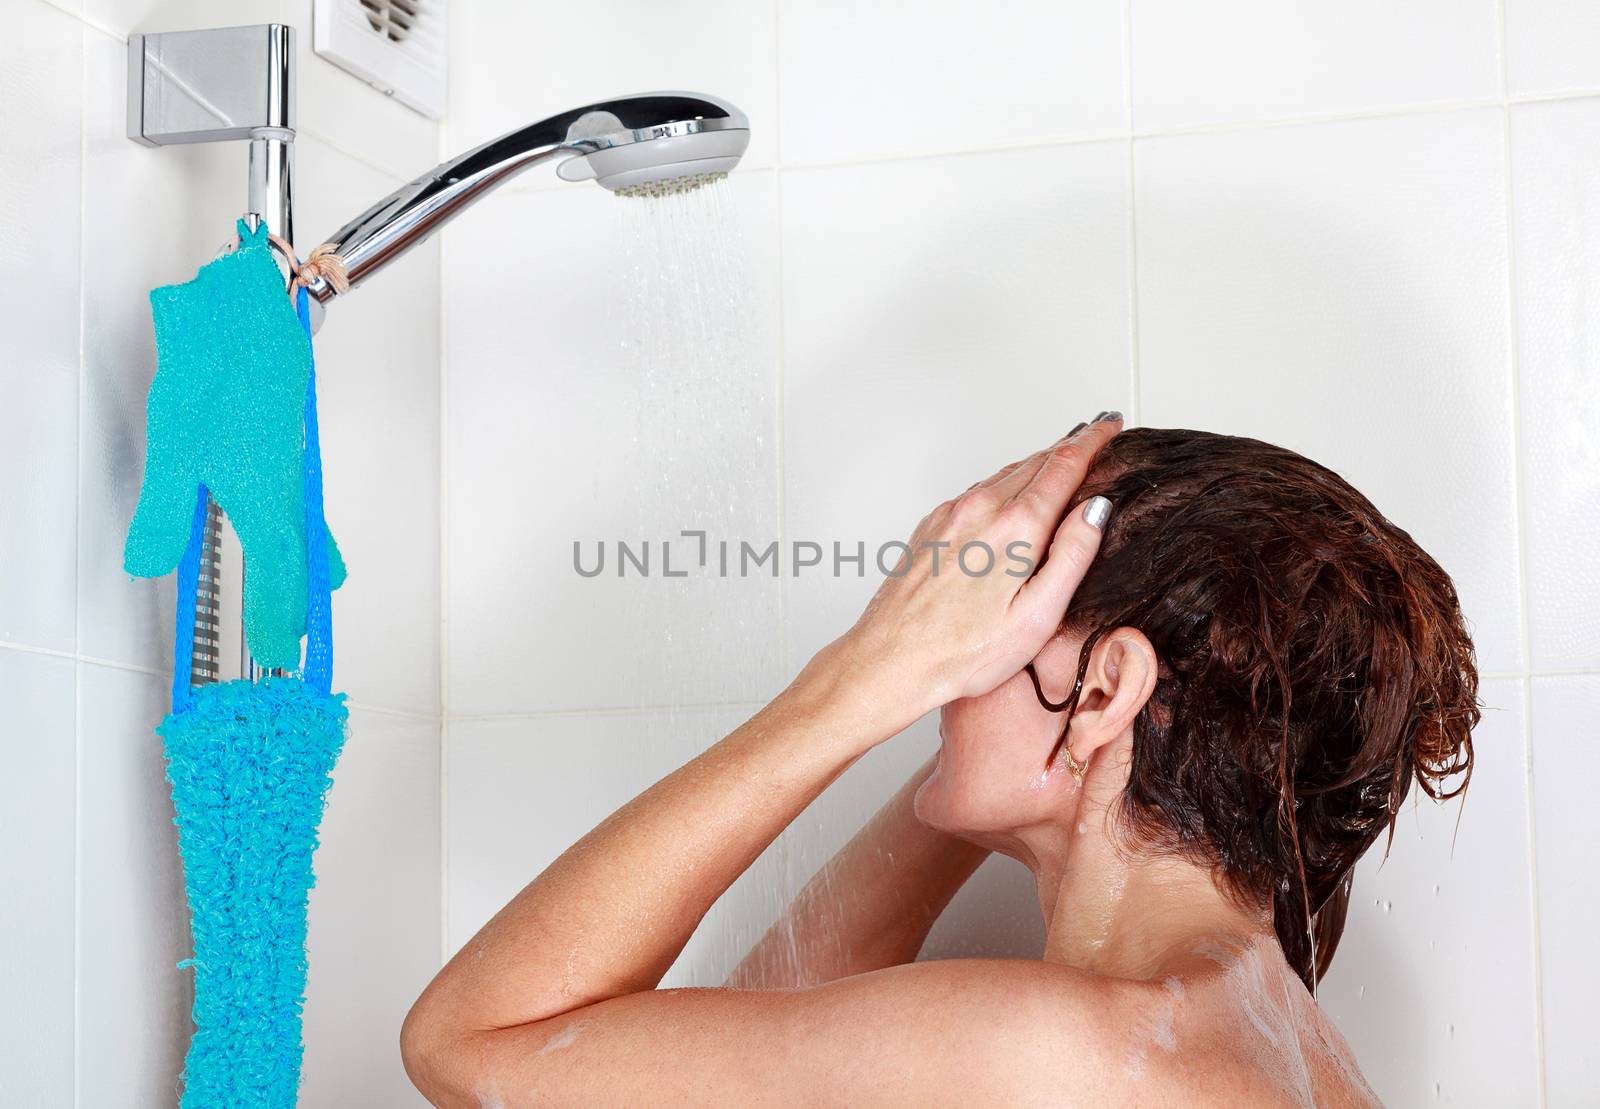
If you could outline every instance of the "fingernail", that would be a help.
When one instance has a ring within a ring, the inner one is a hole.
[[[1123,419],[1122,412],[1111,410],[1099,413],[1095,418],[1094,422],[1115,421],[1119,421]]]
[[[1092,527],[1098,530],[1102,530],[1110,516],[1112,508],[1111,502],[1105,496],[1094,496],[1085,503],[1083,514],[1084,521]]]
[[[1072,428],[1067,435],[1066,438],[1071,438],[1088,426],[1086,422],[1080,422]]]

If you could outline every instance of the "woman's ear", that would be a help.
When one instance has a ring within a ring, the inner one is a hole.
[[[1095,751],[1115,741],[1130,731],[1134,721],[1153,693],[1158,675],[1158,664],[1154,649],[1147,637],[1137,629],[1124,626],[1102,636],[1091,653],[1078,703],[1069,726],[1069,745],[1076,759],[1085,760]]]

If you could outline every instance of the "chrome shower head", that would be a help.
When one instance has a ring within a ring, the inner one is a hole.
[[[749,145],[749,123],[743,113],[726,101],[700,94],[668,92],[627,96],[568,111],[502,136],[441,165],[395,191],[326,239],[345,262],[351,287],[422,241],[461,211],[520,172],[545,160],[560,160],[557,175],[568,181],[592,180],[621,196],[657,196],[686,191],[727,175]],[[307,290],[321,303],[338,294],[325,279],[319,278]]]

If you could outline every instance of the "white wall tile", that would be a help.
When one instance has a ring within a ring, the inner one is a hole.
[[[451,722],[448,752],[447,785],[449,955],[465,944],[505,903],[569,847],[613,811],[717,741],[741,722],[743,714],[730,708],[663,713],[594,714],[533,719]],[[724,946],[714,916],[690,943],[664,984],[683,985],[689,966],[706,960],[710,948]]]
[[[1600,972],[1593,957],[1594,922],[1600,913],[1600,878],[1594,865],[1593,785],[1600,777],[1600,674],[1577,677],[1536,677],[1532,679],[1532,735],[1534,812],[1538,865],[1545,1062],[1548,1100],[1551,1106],[1600,1105],[1600,1076],[1594,1067],[1594,1001],[1600,994]]]
[[[1600,100],[1521,105],[1512,108],[1513,222],[1516,256],[1516,313],[1525,496],[1524,508],[1532,667],[1537,670],[1600,666],[1600,514],[1600,340],[1594,321],[1600,294]]]
[[[1500,89],[1497,49],[1497,12],[1494,0],[1428,0],[1404,4],[1365,0],[1330,5],[1311,0],[1283,0],[1268,4],[1240,0],[1195,5],[1181,0],[1140,0],[1132,5],[1133,109],[1135,128],[1144,131],[1234,121],[1374,111],[1402,105],[1498,96]]]
[[[191,1028],[192,972],[175,968],[192,950],[181,865],[161,741],[154,730],[169,708],[170,686],[165,679],[119,669],[79,663],[79,931],[77,943],[78,993],[78,1105],[174,1105]]]
[[[430,242],[420,246],[344,298],[331,302],[316,342],[319,413],[328,519],[350,574],[334,595],[336,686],[361,703],[426,713],[439,711],[439,248]],[[299,151],[300,227],[337,226],[399,183],[314,139],[306,138]],[[297,234],[297,248],[306,253],[317,240]]]
[[[911,153],[936,153],[1127,133],[1122,0],[1084,0],[1073,4],[1001,3],[976,12],[971,5],[950,0],[915,5],[847,0],[780,0],[781,143],[784,164],[826,162]]]
[[[0,915],[0,996],[9,1000],[0,1016],[0,1066],[6,1102],[15,1105],[70,1104],[74,1077],[74,969],[75,665],[71,660],[0,648],[0,704],[4,705],[0,734],[7,736],[11,765],[0,781],[0,887],[4,887],[7,907]]]
[[[665,205],[614,197],[594,188],[498,196],[452,230],[446,253],[449,481],[450,711],[459,714],[750,700],[769,693],[776,667],[776,589],[771,579],[700,574],[669,580],[661,576],[660,541],[697,526],[718,535],[764,542],[775,534],[776,486],[772,420],[775,355],[775,189],[771,173],[749,173]],[[573,543],[582,541],[589,566],[598,541],[654,544],[653,576],[616,576],[615,548],[600,577],[580,579],[573,567]],[[673,548],[675,570],[685,568],[686,540]]]
[[[1346,931],[1319,997],[1350,1043],[1368,1080],[1386,1105],[1520,1106],[1538,1104],[1538,1066],[1533,961],[1534,946],[1522,686],[1518,680],[1496,680],[1483,685],[1484,720],[1474,736],[1477,765],[1464,803],[1435,804],[1415,789],[1400,815],[1390,856],[1384,860],[1381,838],[1357,867]]]
[[[1588,0],[1505,0],[1505,48],[1509,90],[1512,94],[1539,93],[1600,88],[1600,9]]]
[[[822,543],[828,566],[785,578],[788,664],[797,666],[853,622],[882,575],[873,564],[882,543],[903,541],[923,514],[984,476],[1052,441],[1104,408],[1130,411],[1127,280],[1127,146],[1115,142],[794,172],[784,179],[784,537]],[[832,542],[852,554],[858,541],[867,544],[865,577],[831,577]]]
[[[449,949],[453,953],[518,891],[603,818],[742,723],[743,711],[729,709],[453,722],[448,771]],[[663,986],[718,986],[805,883],[923,763],[937,744],[936,720],[931,717],[863,757],[796,819],[714,906],[664,980]],[[985,865],[941,917],[925,949],[924,958],[972,955],[1038,957],[1045,932],[1031,876],[1019,865],[998,858]]]
[[[244,209],[243,148],[232,143],[147,148],[126,139],[126,47],[105,35],[86,35],[83,332],[84,384],[79,490],[82,506],[77,551],[79,604],[78,641],[83,654],[151,668],[170,668],[175,597],[173,578],[133,579],[123,570],[124,543],[141,487],[145,449],[145,397],[156,366],[148,291],[157,286],[187,281],[234,236],[234,222]]]
[[[309,970],[304,1021],[305,1056],[299,1104],[308,1107],[425,1105],[403,1072],[398,1049],[399,1029],[406,1012],[440,965],[439,723],[352,711],[347,744],[335,769],[315,860],[317,883],[310,896],[308,947]]]
[[[682,90],[714,95],[736,104],[751,120],[751,144],[741,164],[747,167],[766,167],[775,159],[777,119],[774,76],[775,12],[773,3],[749,3],[742,0],[679,0],[671,5],[638,0],[592,0],[588,3],[554,5],[456,4],[451,13],[450,131],[451,148],[465,149],[559,112],[615,96],[661,90]],[[536,168],[524,181],[530,184],[549,184],[550,170]],[[548,46],[537,50],[537,64],[529,64],[529,43]]]
[[[71,651],[75,644],[74,568],[71,553],[75,539],[81,176],[82,24],[57,9],[32,0],[11,5],[8,32],[0,44],[0,101],[5,104],[5,140],[0,145],[0,282],[8,292],[0,304],[0,329],[8,336],[1,378],[8,401],[0,413],[0,564],[7,568],[0,590],[0,639]]]
[[[1485,111],[1145,140],[1136,149],[1140,350],[1144,423],[1249,435],[1293,448],[1341,473],[1434,556],[1456,581],[1485,672],[1512,672],[1521,666],[1506,296],[1507,268],[1501,114]]]

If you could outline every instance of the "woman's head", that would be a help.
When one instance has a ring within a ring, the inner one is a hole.
[[[1289,963],[1310,983],[1315,935],[1316,976],[1326,968],[1342,930],[1352,866],[1395,817],[1413,778],[1433,797],[1463,790],[1473,761],[1470,734],[1479,714],[1472,647],[1450,579],[1414,541],[1336,474],[1288,450],[1253,440],[1182,430],[1134,429],[1115,438],[1099,455],[1078,498],[1106,495],[1115,506],[1098,558],[1075,595],[1059,634],[1035,661],[1043,690],[1056,701],[1085,679],[1066,737],[1075,755],[1114,761],[1126,780],[1113,811],[1116,841],[1129,850],[1178,856],[1211,868],[1224,887],[1251,905],[1269,906]],[[1020,674],[988,695],[946,708],[940,769],[918,802],[926,820],[1004,849],[1020,827],[1073,821],[1080,796],[1063,774],[1040,774],[1064,722],[1040,706],[1029,678]]]

